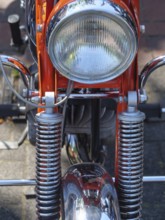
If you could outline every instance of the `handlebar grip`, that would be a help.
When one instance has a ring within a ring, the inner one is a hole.
[[[0,104],[0,117],[4,118],[5,117],[20,116],[22,114],[20,110],[18,105],[14,104]]]
[[[162,114],[162,108],[160,104],[159,103],[156,103],[152,104],[139,104],[138,107],[139,110],[145,113],[147,119],[148,118],[161,118]]]

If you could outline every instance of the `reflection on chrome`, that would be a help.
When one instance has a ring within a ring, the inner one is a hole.
[[[82,162],[79,155],[78,148],[78,144],[79,144],[78,142],[77,135],[73,134],[68,134],[67,137],[67,141],[66,139],[67,143],[66,142],[67,153],[68,157],[72,165],[73,164]]]
[[[84,163],[82,164],[77,164],[70,167],[67,172],[64,176],[63,181],[63,190],[64,202],[65,216],[65,220],[121,220],[120,215],[118,201],[116,191],[111,178],[107,172],[103,168],[97,164],[91,163]]]
[[[20,61],[18,59],[8,56],[4,55],[0,55],[0,59],[1,59],[3,65],[8,67],[13,68],[18,71],[21,75],[24,83],[26,87],[29,87],[30,82],[30,78],[31,74],[27,67]]]
[[[77,203],[77,199],[73,204],[74,204],[72,208],[65,213],[66,216],[65,217],[66,220],[100,220],[112,220],[117,219],[115,213],[111,214],[109,213],[107,208],[103,208],[105,209],[103,210],[98,207],[90,205],[83,205],[83,201],[82,200],[78,202]]]
[[[161,56],[157,57],[152,60],[148,63],[147,63],[143,69],[140,74],[140,89],[143,90],[146,83],[148,79],[148,78],[151,74],[152,73],[158,68],[164,65],[165,65],[165,56]]]
[[[108,214],[100,211],[102,210],[99,210],[99,208],[92,206],[84,206],[86,207],[75,210],[75,212],[73,216],[73,220],[78,220],[76,219],[83,220],[110,220],[110,219],[112,220],[112,218],[110,218],[106,215]]]

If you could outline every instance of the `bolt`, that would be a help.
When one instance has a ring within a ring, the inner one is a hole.
[[[140,31],[143,35],[145,32],[145,25],[140,25]]]
[[[123,97],[121,96],[120,95],[118,99],[119,103],[122,103],[123,101]]]
[[[43,27],[42,24],[38,24],[36,29],[38,33],[39,32],[42,32]]]
[[[145,89],[141,89],[141,91],[139,90],[138,94],[139,102],[141,103],[145,103],[148,99]]]

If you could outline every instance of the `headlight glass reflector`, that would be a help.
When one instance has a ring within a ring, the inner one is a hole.
[[[100,13],[90,10],[92,11],[84,11],[70,16],[57,24],[51,33],[48,43],[48,52],[54,65],[59,71],[62,74],[69,79],[83,83],[98,83],[110,80],[122,74],[128,67],[132,61],[135,55],[137,46],[136,40],[136,35],[130,26],[122,19],[106,13]]]

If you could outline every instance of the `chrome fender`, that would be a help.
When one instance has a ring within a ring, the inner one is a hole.
[[[117,195],[112,179],[109,175],[100,165],[92,163],[84,163],[82,164],[77,164],[70,167],[66,173],[63,178],[63,196],[64,206],[65,220],[120,220],[120,215]]]

